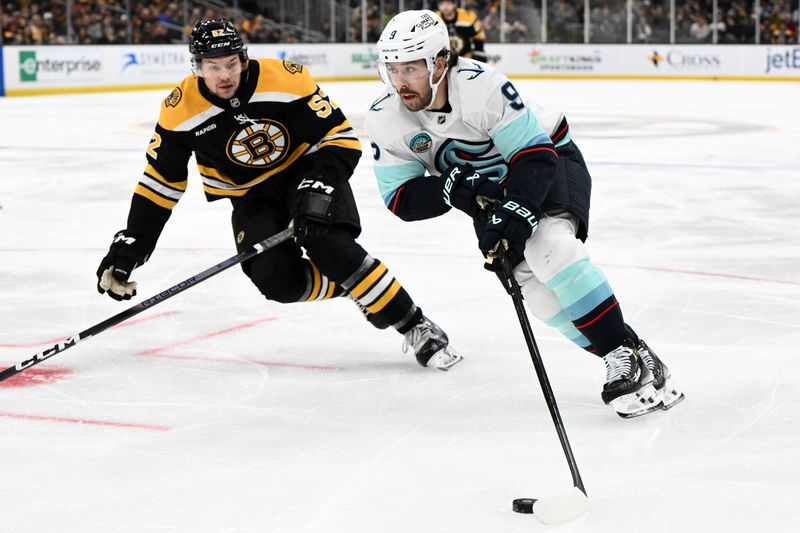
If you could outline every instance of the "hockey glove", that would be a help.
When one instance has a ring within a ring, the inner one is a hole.
[[[102,294],[107,292],[110,297],[118,301],[127,300],[136,295],[136,282],[129,281],[130,273],[137,267],[145,263],[147,259],[147,254],[139,238],[123,229],[115,235],[108,253],[102,260],[96,274],[98,279],[97,290]]]
[[[294,238],[297,244],[306,248],[312,244],[314,240],[320,238],[329,230],[332,223],[335,206],[335,196],[336,192],[333,186],[326,183],[320,174],[313,173],[302,179],[297,189],[292,214],[292,221],[294,233]]]
[[[538,223],[534,213],[514,200],[506,199],[503,204],[496,208],[489,218],[484,232],[479,241],[479,248],[488,257],[484,267],[488,270],[496,272],[502,268],[499,261],[494,261],[495,255],[499,250],[501,246],[506,250],[506,254],[512,267],[516,266],[524,257],[524,251],[526,243],[536,229]]]
[[[454,165],[447,168],[441,175],[442,183],[442,199],[448,205],[464,212],[476,220],[480,214],[482,207],[478,202],[480,197],[491,202],[498,202],[503,198],[504,190],[500,185],[481,175],[469,164],[463,165]]]

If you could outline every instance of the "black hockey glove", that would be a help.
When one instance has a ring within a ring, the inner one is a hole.
[[[306,248],[328,231],[332,223],[335,206],[335,198],[336,192],[333,186],[326,183],[321,175],[313,172],[301,180],[296,192],[292,215],[294,238],[297,244]]]
[[[475,219],[481,214],[482,208],[477,199],[481,197],[491,202],[498,202],[503,198],[504,190],[500,185],[481,175],[469,164],[463,165],[453,165],[447,168],[441,175],[442,185],[442,198],[445,203],[462,211]]]
[[[110,297],[116,300],[127,300],[136,295],[136,282],[129,281],[130,274],[137,267],[145,263],[147,259],[146,248],[137,236],[124,230],[116,232],[108,253],[101,262],[96,273],[98,279],[97,290],[102,294],[107,292]]]
[[[516,266],[524,257],[524,251],[526,243],[536,229],[538,223],[535,214],[515,200],[507,199],[490,215],[484,232],[479,241],[479,249],[489,257],[484,265],[487,270],[498,272],[502,267],[499,261],[493,261],[494,253],[498,251],[500,246],[506,247],[506,254],[512,267]]]

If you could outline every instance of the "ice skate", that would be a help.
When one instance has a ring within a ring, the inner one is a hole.
[[[376,315],[372,313],[354,297],[350,294],[347,294],[347,297],[354,302],[367,320],[371,324],[376,328],[381,330],[389,328],[389,324]]]
[[[669,409],[682,401],[685,397],[683,393],[673,386],[669,369],[655,354],[644,341],[640,340],[637,348],[637,352],[649,371],[653,374],[653,385],[660,401],[660,408],[665,410]]]
[[[601,396],[603,401],[614,408],[618,415],[624,418],[634,418],[661,408],[658,395],[653,385],[653,375],[631,346],[624,344],[610,352],[604,357],[607,373],[606,381]]]
[[[462,356],[449,346],[449,341],[445,332],[424,315],[421,321],[406,333],[402,349],[405,354],[410,346],[414,351],[418,363],[424,367],[433,367],[443,370],[447,370],[462,360]]]

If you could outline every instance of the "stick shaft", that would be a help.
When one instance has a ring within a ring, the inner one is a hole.
[[[506,281],[511,289],[511,295],[515,308],[531,357],[543,394],[569,466],[575,486],[585,494],[586,493],[559,411],[553,391],[546,373],[544,365],[525,308],[520,288],[514,277],[506,255],[504,253],[501,258],[503,271]]]
[[[131,307],[88,328],[46,349],[19,363],[0,372],[0,382],[5,380],[55,355],[132,317],[224,271],[231,267],[241,263],[291,238],[293,229],[289,228],[264,240],[241,252]]]

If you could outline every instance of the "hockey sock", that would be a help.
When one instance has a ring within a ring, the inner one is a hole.
[[[590,353],[595,353],[595,350],[588,339],[578,330],[563,310],[546,322],[546,324],[556,329],[569,340]]]
[[[319,271],[312,261],[307,261],[307,269],[306,273],[307,287],[305,294],[301,297],[299,301],[308,301],[323,300],[340,296],[345,292],[340,287],[336,286],[335,282]]]
[[[591,264],[588,256],[585,256],[556,275],[546,283],[547,288],[554,292],[566,316],[595,349],[598,355],[604,355],[622,344],[628,337],[621,310],[612,290],[602,272]]]
[[[366,255],[361,265],[342,285],[368,312],[377,316],[385,323],[389,324],[403,334],[419,322],[422,312],[413,302],[408,294],[399,282],[391,274],[382,262]]]
[[[399,282],[393,277],[384,264],[373,258],[357,243],[349,232],[335,226],[326,234],[326,238],[315,241],[312,247],[305,249],[308,255],[320,272],[325,274],[329,280],[335,280],[338,287],[334,288],[332,296],[343,294],[340,290],[348,293],[371,314],[403,333],[409,330],[420,321],[422,313]]]

